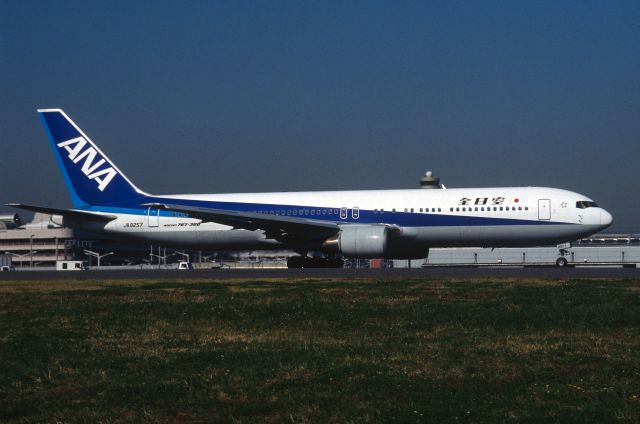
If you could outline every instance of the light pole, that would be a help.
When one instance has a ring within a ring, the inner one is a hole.
[[[190,262],[190,258],[189,254],[183,253],[184,252],[175,251],[174,253],[181,255],[184,257],[186,257],[186,262]]]
[[[87,250],[83,250],[85,254],[96,257],[97,259],[97,268],[100,268],[101,258],[114,254],[114,252],[110,252],[105,254],[100,255],[99,253]]]
[[[6,251],[3,253],[10,255],[20,258],[20,267],[23,268],[24,266],[24,261],[22,258],[39,252],[37,251],[31,251],[28,253],[23,254],[19,254],[12,252]]]
[[[213,254],[211,255],[202,256],[201,254],[200,258],[201,262],[210,262],[210,259],[217,255],[215,254]]]
[[[33,237],[36,235],[32,234],[30,236],[30,268],[34,267],[33,266]]]
[[[158,258],[158,268],[159,270],[163,261],[166,268],[166,259],[174,254],[175,253],[172,253],[168,255],[166,255],[166,248],[165,250],[165,254],[164,256],[159,254],[150,253],[150,256],[152,260],[154,256]],[[150,265],[152,265],[151,263],[150,261]]]

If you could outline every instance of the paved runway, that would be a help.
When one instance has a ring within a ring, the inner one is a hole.
[[[338,278],[355,279],[359,278],[376,279],[443,279],[530,278],[557,279],[593,278],[640,279],[640,269],[628,268],[585,267],[571,268],[543,267],[526,268],[500,266],[479,268],[469,267],[406,268],[388,269],[222,269],[177,271],[179,270],[116,270],[62,271],[21,271],[0,273],[0,281],[17,280],[45,280],[64,279],[93,280],[116,279],[266,279],[281,278],[285,279],[316,278]]]

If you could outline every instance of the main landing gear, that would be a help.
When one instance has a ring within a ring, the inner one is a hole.
[[[287,268],[294,268],[298,269],[303,268],[343,268],[343,263],[341,258],[312,258],[305,256],[294,256],[289,258],[287,262]]]

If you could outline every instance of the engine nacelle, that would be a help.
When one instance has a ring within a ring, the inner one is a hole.
[[[346,257],[363,258],[383,258],[387,250],[388,233],[389,229],[385,226],[369,226],[355,227],[344,227],[339,234],[338,241],[340,253]]]
[[[14,214],[0,215],[0,227],[4,228],[11,229],[15,228],[21,225],[21,220],[18,214]]]
[[[376,258],[399,259],[416,259],[428,257],[428,248],[418,244],[410,238],[403,238],[402,230],[393,230],[386,226],[382,225],[371,225],[369,226],[344,226],[336,236],[324,242],[322,246],[323,250],[333,253],[338,253],[345,257],[354,258]]]

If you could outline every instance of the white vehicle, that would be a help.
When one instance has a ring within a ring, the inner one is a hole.
[[[190,262],[180,262],[179,261],[177,270],[190,270],[194,269],[193,264]]]
[[[10,204],[19,208],[63,216],[63,225],[172,246],[216,250],[292,249],[302,256],[289,259],[289,267],[341,266],[340,257],[365,258],[426,258],[429,248],[460,246],[483,247],[535,246],[563,243],[590,235],[612,225],[612,216],[588,197],[574,192],[554,188],[526,187],[348,191],[151,195],[137,188],[61,109],[44,109],[39,111],[73,203],[73,209],[58,209],[21,204]],[[330,258],[322,260],[307,258],[310,252],[319,252]]]
[[[81,271],[86,269],[85,263],[83,261],[69,260],[56,261],[56,271]]]

